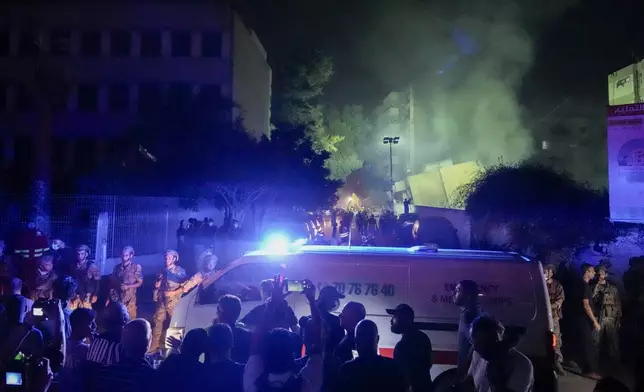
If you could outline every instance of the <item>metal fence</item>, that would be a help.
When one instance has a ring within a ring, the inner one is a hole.
[[[139,255],[159,253],[176,245],[176,231],[180,220],[195,216],[213,216],[217,210],[192,212],[181,209],[180,199],[173,198],[107,196],[52,196],[51,232],[49,237],[60,239],[73,246],[84,243],[95,249],[97,242],[97,234],[101,229],[100,218],[105,230],[101,235],[106,245],[106,258],[118,257],[122,248],[127,245],[133,246]],[[25,227],[28,223],[22,208],[25,197],[0,198],[0,235],[3,239],[11,230],[21,227]]]

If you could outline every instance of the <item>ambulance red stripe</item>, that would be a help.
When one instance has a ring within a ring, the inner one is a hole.
[[[432,354],[432,363],[435,365],[457,365],[457,351],[440,351],[434,350]],[[393,358],[393,348],[380,348],[379,350],[381,355],[386,357]]]

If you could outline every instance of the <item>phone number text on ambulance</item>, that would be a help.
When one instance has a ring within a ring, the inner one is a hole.
[[[364,283],[348,282],[334,282],[330,283],[324,282],[318,282],[317,287],[320,289],[326,286],[333,286],[340,294],[357,296],[361,295],[366,296],[382,296],[391,297],[395,296],[395,286],[392,284]]]

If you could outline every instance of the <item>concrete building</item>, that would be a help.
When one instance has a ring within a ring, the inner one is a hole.
[[[100,165],[118,145],[112,144],[132,127],[141,113],[190,94],[214,95],[231,98],[238,106],[225,117],[242,116],[245,127],[259,137],[270,132],[271,69],[267,62],[266,53],[256,36],[229,2],[219,1],[205,5],[103,4],[42,5],[38,7],[18,6],[5,6],[0,16],[0,138],[3,167],[17,165],[29,160],[33,150],[34,132],[41,117],[35,111],[34,97],[29,86],[34,70],[39,63],[39,53],[46,53],[47,63],[56,70],[56,77],[68,92],[52,116],[53,160],[58,170],[79,165]]]
[[[608,101],[611,106],[637,103],[644,102],[644,61],[637,62],[612,73],[608,77]]]

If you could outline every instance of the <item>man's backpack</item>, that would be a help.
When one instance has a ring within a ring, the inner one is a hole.
[[[300,374],[293,374],[287,381],[283,383],[279,382],[269,382],[269,375],[266,371],[256,380],[257,392],[301,392],[302,388],[302,379]]]

